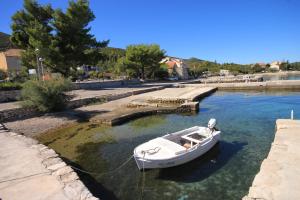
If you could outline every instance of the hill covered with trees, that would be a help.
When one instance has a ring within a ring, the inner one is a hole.
[[[10,40],[10,35],[2,32],[0,32],[0,51],[3,51],[9,48],[13,48],[14,46]]]

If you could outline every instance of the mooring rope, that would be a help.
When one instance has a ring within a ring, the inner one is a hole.
[[[143,163],[142,172],[142,182],[141,193],[140,200],[144,199],[143,198],[144,189],[145,185],[145,173],[144,160],[146,152],[146,151],[141,152],[143,153],[143,158],[142,165]]]
[[[99,173],[95,172],[86,171],[76,167],[69,164],[68,165],[75,170],[77,170],[84,173],[89,174],[94,174],[98,176],[101,176],[106,174],[110,174],[114,172],[115,172],[120,169],[128,163],[133,157],[133,155],[131,155],[127,160],[118,167],[115,169],[114,170],[103,173]],[[16,178],[4,180],[0,180],[0,183],[10,182],[13,181],[20,180],[36,176],[44,174],[49,174],[49,172],[40,172],[42,173],[38,173]]]
[[[144,154],[145,157],[145,153],[152,155],[158,152],[158,151],[162,148],[158,146],[158,147],[153,148],[145,150],[143,150],[140,152]]]
[[[131,155],[127,160],[118,167],[115,169],[104,173],[100,173],[94,172],[83,170],[74,166],[70,165],[70,167],[72,167],[74,169],[87,174],[93,174],[97,176],[101,176],[106,174],[110,174],[115,172],[117,171],[127,164],[133,157],[133,155]]]

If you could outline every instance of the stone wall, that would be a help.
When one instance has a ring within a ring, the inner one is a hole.
[[[80,99],[73,100],[68,103],[68,108],[76,108],[93,103],[102,102],[106,102],[115,100],[127,97],[134,95],[140,94],[157,90],[163,89],[165,87],[161,86],[156,87],[148,88],[147,88],[135,91],[118,94],[106,95],[104,95],[100,97],[95,97]]]
[[[176,105],[170,106],[154,106],[146,103],[146,104],[127,105],[128,107],[134,109],[128,113],[124,113],[116,115],[105,116],[99,117],[95,117],[90,119],[90,122],[99,124],[103,124],[111,126],[119,125],[128,121],[142,117],[150,115],[161,114],[182,113],[195,113],[199,111],[199,102],[190,102],[179,105],[175,106]]]
[[[83,82],[73,83],[74,89],[84,89],[89,90],[89,89],[93,90],[94,89],[109,88],[125,86],[131,85],[140,84],[140,81],[137,79],[133,79],[135,80],[121,80],[113,81],[115,80],[109,81],[99,81]],[[5,91],[0,91],[0,103],[5,102],[17,101],[19,98],[21,94],[21,90],[9,90]]]
[[[14,101],[18,100],[18,97],[19,99],[21,93],[20,90],[14,90],[2,91],[1,89],[0,94],[0,103],[5,102]]]
[[[74,85],[74,89],[99,89],[103,88],[118,87],[125,86],[129,85],[140,84],[140,81],[137,79],[133,79],[135,80],[120,80],[102,81],[95,81],[83,82],[79,82],[73,83]]]
[[[0,111],[0,122],[9,121],[17,119],[25,118],[29,117],[33,117],[39,115],[39,114],[40,113],[33,109],[23,108],[13,108],[15,109],[11,109]]]
[[[147,92],[149,92],[162,89],[165,87],[163,86],[159,86],[157,87],[147,88],[131,92],[128,92],[119,94],[109,95],[105,95],[100,97],[96,97],[80,99],[70,101],[67,106],[69,108],[76,108],[87,105],[93,103],[106,102],[115,100]],[[33,109],[27,109],[18,107],[18,108],[9,109],[1,111],[0,112],[0,122],[5,122],[24,118],[37,116],[41,114],[37,111]]]

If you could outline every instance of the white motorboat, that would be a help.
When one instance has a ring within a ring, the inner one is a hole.
[[[215,128],[216,124],[216,119],[210,119],[208,123],[208,127],[204,127],[196,126],[180,131],[173,133],[168,134],[151,140],[138,146],[134,150],[134,157],[136,162],[139,169],[164,168],[171,167],[183,164],[188,162],[202,155],[208,151],[220,140],[220,136],[221,132]]]

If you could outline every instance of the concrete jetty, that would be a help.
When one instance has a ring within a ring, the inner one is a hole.
[[[278,119],[276,122],[276,131],[275,138],[268,156],[262,163],[259,173],[256,175],[252,185],[249,190],[249,194],[242,199],[244,200],[252,200],[256,199],[273,200],[281,200],[286,199],[293,200],[300,199],[300,167],[300,120]]]
[[[36,140],[8,131],[0,123],[0,199],[7,200],[19,200],[23,199],[38,200],[97,200],[79,179],[77,175],[71,167],[67,166],[65,162],[51,149],[37,142]]]
[[[201,98],[215,91],[217,89],[214,87],[203,87],[199,88],[195,87],[185,87],[181,88],[168,88],[161,90],[140,94],[117,100],[97,105],[93,105],[79,108],[75,110],[83,112],[90,112],[99,113],[94,116],[89,120],[92,122],[101,123],[109,125],[116,125],[128,121],[128,120],[147,115],[159,113],[189,112],[196,112],[199,106],[198,102],[192,102],[196,100],[196,99]],[[177,103],[171,106],[169,103]]]
[[[214,87],[198,87],[195,85],[190,85],[189,87],[171,88],[167,88],[162,90],[154,91],[156,92],[145,93],[143,96],[144,99],[147,99],[148,102],[170,103],[174,102],[175,103],[191,102],[210,94],[214,92],[218,88]]]
[[[250,82],[230,83],[217,83],[197,84],[182,84],[189,87],[194,85],[194,87],[217,87],[219,91],[220,90],[252,90],[271,89],[300,89],[300,80],[278,80],[274,81],[256,82]]]

